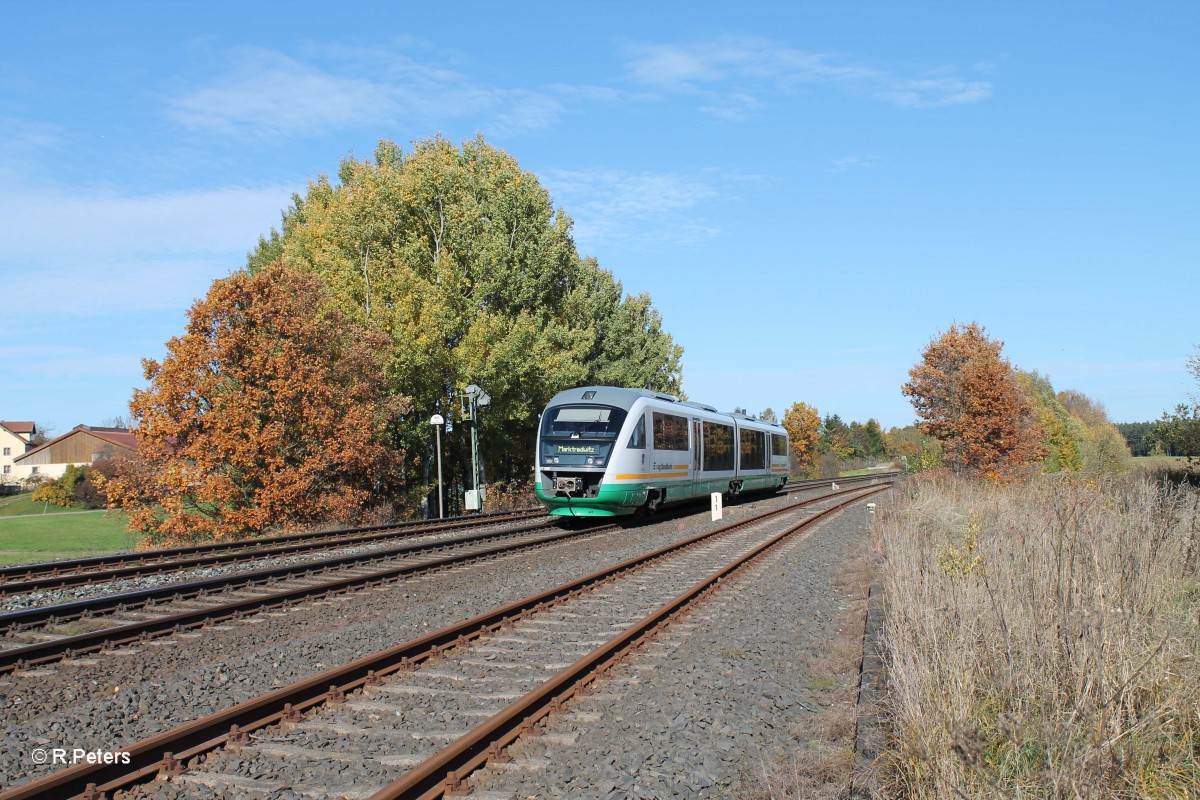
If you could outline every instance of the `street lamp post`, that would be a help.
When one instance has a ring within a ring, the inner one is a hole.
[[[441,414],[435,414],[430,418],[429,423],[435,427],[437,468],[438,478],[438,503],[439,519],[444,518],[443,484],[442,473],[442,457],[440,441],[440,435],[441,427],[445,421]]]

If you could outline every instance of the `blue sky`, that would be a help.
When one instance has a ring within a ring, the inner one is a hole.
[[[1183,365],[1200,338],[1195,286],[1200,245],[1200,7],[1194,3],[813,4],[607,3],[576,11],[567,3],[9,3],[0,30],[0,419],[36,419],[58,431],[124,414],[144,356],[161,357],[166,339],[183,332],[187,307],[216,279],[240,268],[258,236],[275,225],[291,194],[347,156],[367,157],[381,137],[406,144],[439,133],[458,143],[479,132],[538,176],[575,223],[576,242],[634,292],[649,291],[684,353],[684,386],[690,397],[723,407],[782,408],[799,399],[847,418],[908,425],[914,413],[898,389],[930,338],[954,322],[980,321],[1004,346],[1011,361],[1102,401],[1118,422],[1154,418],[1198,389]]]

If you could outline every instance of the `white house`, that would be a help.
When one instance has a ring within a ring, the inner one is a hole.
[[[29,421],[0,421],[0,483],[10,483],[28,475],[28,469],[20,470],[15,463],[15,459],[24,454],[33,447],[31,441],[37,433],[36,423]]]

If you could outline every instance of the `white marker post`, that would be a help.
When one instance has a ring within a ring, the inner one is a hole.
[[[722,494],[718,492],[711,493],[711,505],[712,521],[716,521],[722,519],[723,512],[722,503]]]

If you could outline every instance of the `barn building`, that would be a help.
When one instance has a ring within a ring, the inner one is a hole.
[[[78,425],[67,433],[31,449],[14,459],[14,471],[18,479],[33,476],[58,478],[65,472],[68,465],[84,466],[100,460],[110,459],[120,455],[131,455],[137,451],[135,435],[127,429]]]

